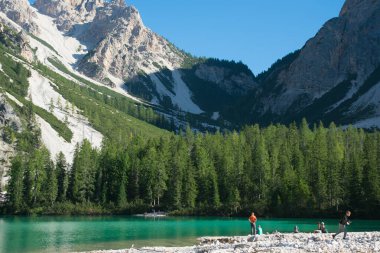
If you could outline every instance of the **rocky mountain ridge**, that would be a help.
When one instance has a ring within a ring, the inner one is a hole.
[[[40,12],[54,18],[58,28],[69,35],[76,37],[89,52],[83,58],[79,58],[75,66],[77,70],[88,76],[113,87],[118,86],[127,91],[154,104],[178,108],[183,111],[194,113],[200,113],[209,109],[194,101],[202,100],[194,90],[194,80],[189,78],[185,79],[182,69],[188,61],[192,63],[192,67],[199,63],[199,68],[196,69],[196,78],[204,81],[212,89],[216,88],[226,96],[232,94],[239,96],[243,95],[255,85],[253,73],[236,73],[231,79],[229,75],[231,67],[215,66],[207,65],[207,72],[201,60],[184,53],[163,37],[155,33],[145,26],[138,11],[135,7],[126,5],[123,0],[112,1],[92,0],[75,1],[61,0],[56,1],[38,0],[34,5]],[[225,80],[222,82],[214,80]]]
[[[246,107],[247,119],[255,117],[259,122],[274,122],[278,121],[287,122],[305,117],[313,120],[337,121],[343,124],[355,123],[354,121],[379,116],[379,97],[374,95],[379,88],[378,80],[372,80],[369,88],[364,87],[371,75],[376,75],[380,62],[380,2],[369,0],[360,1],[356,0],[347,0],[342,9],[339,16],[326,22],[314,38],[309,40],[301,50],[291,57],[284,60],[266,73],[264,79],[260,80],[261,84],[243,103]]]
[[[62,1],[40,0],[36,0],[34,6],[38,9],[40,13],[50,16],[56,19],[55,21],[57,26],[59,30],[66,32],[72,29],[75,24],[86,23],[92,21],[96,13],[96,9],[104,5],[103,0],[72,0]]]
[[[378,71],[380,60],[379,34],[380,18],[380,1],[364,0],[347,0],[338,16],[326,22],[317,34],[307,42],[303,48],[273,65],[268,71],[257,77],[243,64],[218,60],[193,57],[179,49],[163,37],[155,33],[145,26],[137,9],[128,5],[122,0],[105,1],[101,0],[37,0],[34,6],[38,12],[50,16],[64,36],[77,39],[78,53],[69,50],[74,61],[62,63],[70,65],[78,71],[102,83],[139,97],[149,103],[161,106],[165,112],[181,111],[204,115],[210,119],[217,115],[219,120],[228,120],[234,124],[282,122],[286,123],[306,117],[312,121],[322,120],[326,122],[336,121],[340,124],[358,123],[359,126],[367,126],[363,120],[369,119],[377,123],[380,118]],[[0,7],[5,14],[24,28],[37,34],[40,25],[36,24],[35,11],[26,0],[18,1],[2,1]]]

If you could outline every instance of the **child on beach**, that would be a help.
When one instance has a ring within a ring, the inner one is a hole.
[[[348,220],[351,214],[352,213],[348,210],[342,219],[340,220],[339,225],[339,231],[335,234],[333,235],[333,239],[339,234],[342,232],[344,232],[344,234],[343,239],[347,239],[347,226],[350,225],[351,221]]]
[[[258,235],[262,235],[263,233],[263,231],[261,225],[259,225],[258,228]]]

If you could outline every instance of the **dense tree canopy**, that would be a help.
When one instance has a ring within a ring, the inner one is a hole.
[[[76,148],[73,164],[69,166],[61,153],[52,164],[49,154],[43,146],[33,151],[27,156],[18,156],[14,158],[10,176],[8,202],[10,212],[23,212],[39,208],[48,212],[77,212],[76,206],[86,206],[82,212],[101,212],[134,212],[155,209],[165,210],[180,214],[204,214],[237,215],[253,210],[261,215],[276,216],[294,216],[331,215],[348,208],[369,217],[376,215],[375,208],[380,207],[380,136],[378,132],[366,133],[361,130],[350,127],[344,130],[331,124],[327,129],[321,124],[310,129],[305,120],[298,128],[294,123],[288,127],[281,125],[274,125],[261,129],[258,125],[247,127],[240,132],[208,134],[193,133],[190,129],[183,134],[166,137],[146,139],[136,136],[128,136],[122,141],[114,142],[110,140],[105,141],[101,150],[93,149],[87,140]]]

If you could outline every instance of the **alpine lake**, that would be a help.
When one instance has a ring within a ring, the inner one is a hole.
[[[149,217],[119,216],[48,216],[36,217],[0,216],[0,252],[60,252],[83,251],[107,249],[120,249],[133,247],[154,246],[190,246],[196,244],[198,237],[207,236],[222,236],[249,235],[250,227],[248,220],[243,218],[197,217],[165,217],[157,218]],[[281,232],[292,232],[295,225],[299,227],[300,232],[313,232],[317,227],[317,223],[323,220],[311,219],[259,219],[256,225],[261,225],[264,233]],[[380,231],[380,220],[354,220],[347,231]],[[338,228],[338,219],[323,219],[329,232],[336,232]]]

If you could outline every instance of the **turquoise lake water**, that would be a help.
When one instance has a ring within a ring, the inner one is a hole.
[[[146,246],[177,246],[192,245],[196,243],[196,238],[203,236],[220,236],[249,235],[250,227],[247,219],[239,218],[205,218],[183,217],[148,218],[124,216],[90,217],[48,217],[0,217],[0,252],[61,252],[103,249],[115,249]],[[280,232],[291,232],[294,226],[298,225],[301,232],[310,232],[315,229],[319,220],[315,219],[259,219],[257,224],[263,227],[264,233],[276,230]],[[380,220],[353,220],[353,222],[348,231],[380,231]],[[338,227],[338,219],[324,221],[329,232],[335,232]]]

